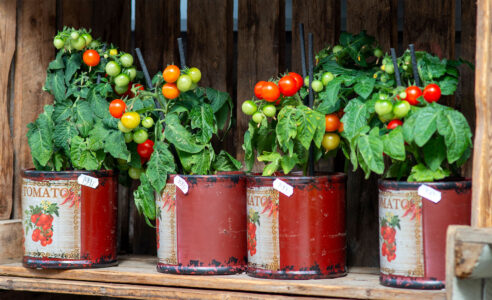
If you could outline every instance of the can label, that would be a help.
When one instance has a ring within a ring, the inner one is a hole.
[[[25,240],[24,244],[25,248],[25,256],[49,258],[70,259],[80,259],[81,240],[80,221],[80,210],[81,188],[76,180],[60,180],[38,181],[23,178],[22,193],[22,200],[23,220]]]
[[[380,257],[381,273],[385,274],[412,277],[424,277],[424,271],[423,244],[422,233],[422,220],[421,216],[422,208],[422,200],[417,191],[396,191],[398,190],[384,191],[379,190],[379,197],[380,246]]]
[[[157,251],[159,263],[176,265],[178,264],[177,257],[177,241],[176,218],[176,185],[168,183],[160,195],[156,195],[157,231]]]
[[[247,189],[247,209],[248,213],[247,220],[247,238],[248,260],[248,266],[255,268],[265,269],[275,271],[279,269],[280,261],[278,223],[279,192],[272,187],[254,187]]]

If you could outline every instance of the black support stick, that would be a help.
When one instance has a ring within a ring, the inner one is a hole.
[[[309,106],[312,110],[313,107],[314,101],[314,92],[312,88],[313,75],[314,71],[313,52],[313,34],[309,32],[308,37],[308,53],[309,75]],[[312,143],[311,143],[309,151],[309,173],[308,171],[309,176],[314,176],[314,149]]]
[[[390,49],[391,52],[392,60],[394,68],[396,82],[397,84],[397,86],[402,86],[401,81],[400,73],[399,71],[396,54],[394,47]]]
[[[147,88],[150,90],[153,90],[153,86],[151,78],[147,68],[143,57],[140,49],[136,47],[135,51],[137,55],[139,61],[147,84]],[[158,100],[154,98],[154,101],[156,108],[161,109],[161,106]],[[160,111],[160,116],[161,120],[162,120],[166,119],[162,111]]]
[[[299,34],[300,46],[301,62],[303,79],[307,76],[306,61],[305,48],[304,29],[303,23],[300,23],[299,26]]]
[[[186,63],[184,49],[182,38],[179,38],[177,39],[178,43],[178,49],[180,57],[180,60],[181,68],[184,69],[186,68]]]
[[[417,60],[416,60],[414,44],[410,44],[409,47],[411,56],[411,60],[413,73],[415,80],[416,86],[420,86],[420,78],[418,73],[418,69]]]

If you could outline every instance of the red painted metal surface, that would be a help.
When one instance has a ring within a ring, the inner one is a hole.
[[[399,287],[425,289],[440,289],[444,288],[445,275],[445,263],[446,233],[448,225],[469,225],[471,220],[471,180],[464,180],[462,181],[448,181],[429,183],[425,184],[441,192],[441,200],[437,203],[432,202],[424,198],[421,201],[421,224],[422,240],[423,276],[404,276],[392,274],[381,274],[381,283],[388,286]],[[418,188],[422,183],[414,183],[383,180],[379,184],[380,192],[405,191],[416,193]]]
[[[116,233],[117,219],[117,176],[112,170],[92,171],[73,171],[49,172],[30,170],[24,170],[22,174],[23,180],[23,194],[22,201],[27,203],[23,203],[23,207],[33,203],[39,207],[45,206],[49,203],[57,207],[58,215],[53,213],[53,224],[51,228],[53,235],[53,243],[49,245],[42,251],[34,251],[34,255],[24,255],[23,262],[26,267],[37,268],[53,268],[62,269],[103,267],[117,265]],[[99,183],[95,189],[90,187],[77,185],[77,178],[82,174],[97,178]],[[33,219],[24,212],[24,228],[26,240],[33,241],[30,234],[33,228],[26,227]],[[38,189],[38,193],[34,196],[29,190]],[[61,232],[65,233],[63,237],[57,236]],[[66,230],[67,224],[72,228]],[[71,246],[63,245],[68,242]],[[67,235],[68,231],[72,235]]]
[[[175,175],[171,175],[168,180],[167,186],[163,193],[167,195],[167,200],[158,201],[158,254],[159,260],[157,270],[164,273],[213,275],[220,274],[232,274],[244,271],[246,264],[246,215],[245,178],[243,172],[229,172],[216,175],[179,175],[188,183],[189,191],[185,194],[173,184]],[[166,244],[175,244],[174,248]]]
[[[248,211],[249,211],[248,237],[251,241],[249,254],[248,274],[255,277],[283,279],[309,279],[338,277],[346,275],[345,185],[346,175],[338,173],[329,175],[311,177],[297,176],[279,176],[275,177],[247,176]],[[293,194],[289,197],[271,188],[275,179],[279,179],[293,187]]]

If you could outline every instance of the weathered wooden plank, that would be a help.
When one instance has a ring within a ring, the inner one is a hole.
[[[101,269],[67,270],[40,270],[23,268],[19,262],[0,263],[0,276],[13,276],[33,278],[59,279],[126,284],[136,284],[142,290],[147,289],[143,285],[178,287],[198,289],[240,291],[258,293],[267,293],[283,295],[311,296],[368,299],[444,299],[445,291],[428,291],[390,288],[379,285],[379,274],[365,272],[365,269],[358,269],[358,273],[350,272],[347,276],[334,279],[295,281],[259,279],[250,277],[244,274],[225,276],[188,276],[165,274],[158,273],[155,268],[156,262],[156,257],[133,257],[121,257],[119,266]]]
[[[303,22],[305,31],[306,43],[306,51],[307,49],[307,33],[313,33],[314,39],[313,51],[316,53],[327,45],[332,45],[337,44],[340,30],[340,0],[312,0],[308,2],[301,0],[292,0],[292,58],[291,62],[292,70],[301,74],[301,69],[299,35],[299,24]]]
[[[83,295],[74,295],[60,294],[44,293],[21,291],[12,291],[0,290],[0,298],[3,300],[16,300],[20,299],[39,300],[115,300],[111,298],[102,297],[98,297]]]
[[[490,1],[480,0],[477,3],[477,25],[476,48],[475,90],[476,116],[476,125],[474,145],[473,172],[472,193],[472,226],[485,227],[492,227],[492,160],[490,159],[492,148],[492,140],[490,137],[492,133],[492,94],[488,91],[492,90],[492,80],[490,70],[492,67],[492,34],[492,25],[491,21],[492,15],[492,4]]]
[[[22,257],[23,253],[22,251],[23,247],[23,238],[22,221],[19,219],[15,219],[13,220],[0,220],[0,259],[17,259]]]
[[[179,58],[177,44],[177,39],[180,35],[180,0],[161,1],[137,0],[135,5],[136,7],[135,30],[135,45],[141,49],[151,76],[158,71],[162,71],[166,65],[174,63],[179,64]]]
[[[363,1],[351,0],[347,0],[347,31],[351,33],[357,33],[362,30],[366,30],[368,34],[374,36],[384,51],[389,53],[390,47],[397,48],[398,44],[397,11],[397,0],[386,0],[382,1],[376,0]]]
[[[20,172],[23,168],[32,167],[32,160],[26,136],[28,123],[34,121],[42,110],[44,105],[53,101],[52,96],[41,90],[45,80],[45,74],[48,64],[54,57],[55,52],[52,42],[56,29],[56,0],[37,1],[33,0],[20,1],[17,11],[17,43],[15,63],[15,88],[14,113],[14,175],[15,191],[14,218],[21,218],[21,204],[20,197],[21,181]]]
[[[13,200],[12,196],[13,186],[13,174],[14,170],[13,159],[13,142],[11,133],[10,114],[9,116],[10,97],[8,88],[9,84],[9,76],[15,48],[16,26],[16,0],[8,0],[0,2],[0,44],[3,45],[0,49],[0,109],[3,113],[0,116],[0,121],[3,125],[0,131],[0,167],[0,201],[0,220],[5,219],[9,219],[12,209]]]
[[[278,74],[283,70],[285,46],[285,33],[284,29],[285,25],[285,0],[266,1],[254,0],[240,0],[238,10],[238,58],[237,67],[238,71],[237,100],[236,112],[237,116],[237,121],[236,134],[238,143],[236,145],[236,155],[239,160],[244,160],[244,152],[242,149],[242,144],[244,133],[247,129],[250,117],[243,114],[241,110],[241,105],[244,100],[251,99],[254,95],[253,91],[255,83],[261,80],[266,80]]]
[[[477,5],[475,0],[461,0],[461,30],[460,57],[473,63],[475,62],[476,33],[476,21]],[[463,112],[469,123],[474,133],[475,128],[475,118],[476,120],[475,105],[474,90],[475,80],[474,71],[467,65],[461,65],[460,70],[461,78],[459,87],[456,96],[456,105],[459,110]],[[466,177],[471,177],[472,173],[473,160],[471,158],[465,165],[463,175]]]

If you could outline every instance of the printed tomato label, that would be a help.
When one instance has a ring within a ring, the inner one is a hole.
[[[422,199],[416,191],[383,191],[379,190],[379,197],[380,242],[380,264],[382,273],[387,274],[414,277],[424,277],[424,269],[422,227],[421,215]]]
[[[22,200],[23,220],[25,239],[25,256],[38,257],[73,259],[80,259],[80,205],[81,189],[76,180],[66,180],[36,181],[23,178],[22,193]]]
[[[158,259],[160,263],[177,265],[177,242],[176,219],[176,208],[175,204],[176,198],[176,185],[168,183],[163,191],[162,190],[161,196],[156,195],[156,207],[157,219],[156,217],[157,235]]]
[[[247,212],[248,210],[247,233],[248,265],[252,267],[278,271],[280,263],[279,241],[278,228],[278,214],[279,192],[272,187],[255,187],[247,189]]]

